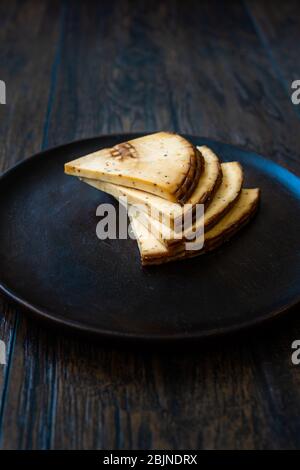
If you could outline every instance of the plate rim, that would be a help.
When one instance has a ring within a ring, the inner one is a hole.
[[[274,309],[263,315],[258,318],[233,325],[224,327],[201,331],[164,334],[145,334],[125,332],[100,328],[86,325],[80,322],[56,316],[47,309],[38,307],[17,294],[14,290],[9,288],[0,280],[0,293],[7,297],[25,310],[38,320],[46,321],[57,327],[64,327],[77,332],[109,339],[151,342],[159,342],[192,341],[221,336],[247,329],[266,322],[285,313],[300,303],[300,294],[278,309]],[[65,148],[79,144],[91,142],[98,139],[120,138],[121,140],[125,136],[133,138],[153,133],[151,132],[129,132],[125,133],[116,133],[96,135],[91,137],[76,140],[43,150],[32,155],[24,160],[18,162],[13,166],[5,171],[0,176],[0,186],[4,179],[9,177],[21,167],[25,166],[40,157],[49,153],[61,151]],[[300,179],[297,175],[289,170],[285,167],[251,150],[228,143],[209,138],[183,133],[182,135],[192,140],[203,140],[220,145],[224,145],[241,151],[245,153],[253,153],[268,164],[284,170],[294,178]]]
[[[271,320],[282,315],[296,306],[300,303],[300,295],[287,304],[282,307],[253,320],[243,322],[236,325],[195,332],[167,334],[141,334],[116,331],[107,329],[103,329],[85,325],[79,322],[63,319],[53,315],[46,309],[41,309],[23,299],[15,294],[0,281],[0,293],[7,297],[19,306],[26,310],[31,316],[41,321],[50,323],[54,326],[67,328],[81,334],[97,336],[98,338],[127,341],[159,343],[203,340],[210,338],[214,338],[236,333],[240,331],[245,331],[258,325],[266,323]]]

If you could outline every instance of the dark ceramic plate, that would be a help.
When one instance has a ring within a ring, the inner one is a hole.
[[[99,219],[95,214],[97,206],[103,202],[113,202],[112,198],[63,173],[63,166],[65,162],[100,148],[113,145],[137,135],[106,136],[72,143],[35,156],[4,174],[0,180],[0,260],[0,287],[3,292],[36,315],[79,330],[109,337],[151,340],[165,340],[199,338],[231,331],[258,323],[284,311],[300,300],[300,179],[281,167],[255,154],[227,145],[196,137],[188,137],[196,144],[207,144],[225,161],[237,160],[243,165],[245,172],[245,185],[249,187],[259,186],[263,192],[259,211],[251,223],[229,242],[213,253],[197,258],[156,267],[142,268],[135,240],[97,240],[95,229]]]

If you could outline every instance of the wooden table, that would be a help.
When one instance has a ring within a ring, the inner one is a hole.
[[[300,10],[298,1],[272,2],[167,1],[105,1],[93,2],[65,1],[11,0],[0,2],[0,77],[7,85],[7,105],[0,105],[0,167],[3,171],[40,150],[82,138],[112,132],[171,130],[209,137],[260,152],[300,175],[300,107],[291,103],[291,82],[300,78]],[[171,350],[144,349],[121,345],[104,345],[63,333],[31,320],[17,308],[2,298],[0,314],[0,339],[5,341],[7,349],[7,366],[0,366],[0,435],[2,448],[38,449],[61,448],[107,449],[256,448],[300,448],[300,368],[291,364],[291,342],[300,337],[299,307],[283,318],[242,334],[197,345],[191,348],[179,346]]]

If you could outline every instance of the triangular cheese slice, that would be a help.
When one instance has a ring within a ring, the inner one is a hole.
[[[85,178],[81,178],[84,182],[102,191],[110,194],[118,199],[126,197],[128,204],[135,205],[142,205],[147,213],[154,219],[159,220],[163,218],[165,223],[172,228],[182,222],[182,217],[188,210],[189,205],[194,206],[201,203],[208,203],[218,189],[222,181],[222,170],[217,156],[206,146],[199,146],[197,148],[204,158],[204,168],[197,185],[193,193],[187,201],[185,206],[165,200],[160,197],[142,191],[113,184],[106,182]],[[225,172],[230,173],[229,177],[240,170],[234,167],[238,164],[233,164],[232,169]]]
[[[145,191],[157,195],[161,198],[182,204],[187,200],[194,191],[203,168],[203,158],[200,152],[189,142],[180,135],[166,132],[159,132],[122,143],[110,148],[103,149],[65,164],[65,172],[71,175],[104,181]]]
[[[160,264],[185,258],[197,256],[218,247],[236,233],[242,227],[248,222],[255,212],[257,208],[260,194],[259,189],[243,189],[238,200],[226,215],[211,229],[205,233],[204,240],[204,246],[199,250],[185,250],[186,245],[183,243],[172,248],[168,248],[151,234],[147,230],[145,226],[139,222],[138,217],[130,217],[131,227],[137,239],[141,257],[142,264],[147,265]]]
[[[243,173],[241,165],[237,162],[228,162],[221,165],[223,177],[222,182],[204,213],[204,229],[207,230],[215,225],[233,205],[239,196],[241,191],[243,180]],[[190,240],[203,230],[203,217],[198,217],[192,226],[186,225],[186,230],[181,229],[181,225],[178,225],[177,230],[168,225],[168,220],[162,218],[161,222],[145,213],[141,213],[139,219],[140,222],[145,225],[152,234],[166,245],[171,246],[176,243],[179,243],[183,238]]]

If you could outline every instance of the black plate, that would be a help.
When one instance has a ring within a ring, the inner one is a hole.
[[[157,267],[141,268],[138,251],[135,240],[98,240],[95,231],[99,219],[95,214],[97,206],[103,202],[113,202],[112,198],[63,173],[63,163],[102,147],[109,146],[136,136],[131,134],[107,136],[77,142],[36,155],[3,175],[0,180],[0,213],[1,217],[0,236],[0,287],[2,291],[40,317],[84,331],[112,337],[142,339],[168,339],[199,338],[231,331],[260,322],[285,310],[300,300],[300,253],[299,246],[300,224],[300,179],[281,167],[253,153],[246,152],[231,146],[196,137],[188,137],[196,144],[208,144],[224,161],[237,160],[244,166],[246,179],[245,184],[249,187],[259,186],[262,191],[262,202],[258,213],[251,223],[229,242],[215,252],[198,258]]]

